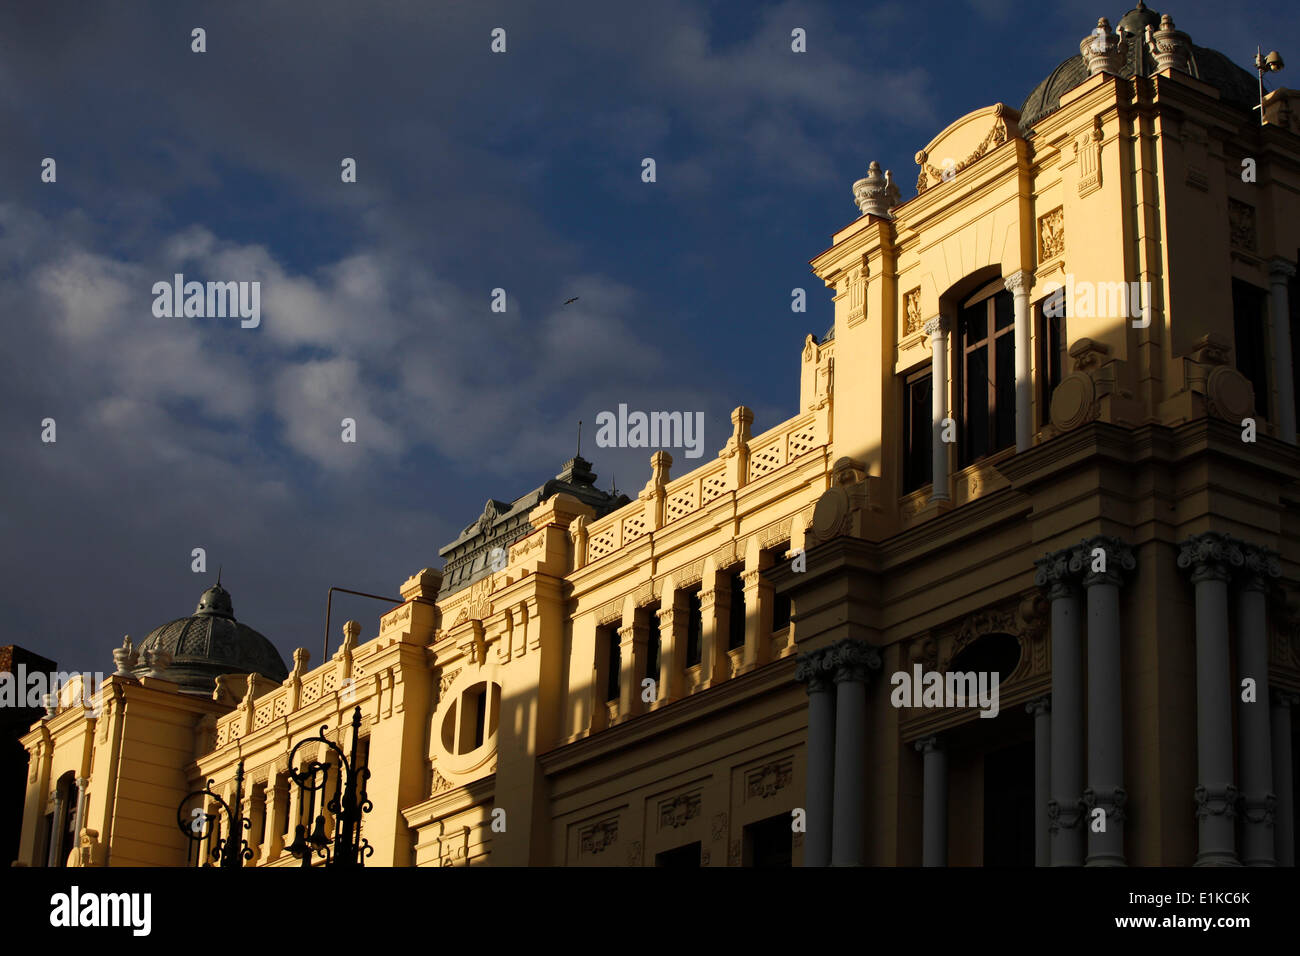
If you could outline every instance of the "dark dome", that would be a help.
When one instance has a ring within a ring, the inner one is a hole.
[[[165,650],[173,656],[172,662],[163,674],[165,679],[177,683],[184,692],[208,696],[213,692],[215,678],[219,675],[256,673],[277,681],[286,680],[288,671],[279,653],[267,638],[253,629],[235,620],[230,594],[218,584],[203,592],[194,615],[172,621],[153,630],[138,645],[142,660],[135,670],[137,676],[148,671],[142,657],[145,650]]]
[[[1258,105],[1257,77],[1238,66],[1222,53],[1192,44],[1191,75],[1216,88],[1224,101],[1249,110]],[[1059,108],[1061,96],[1087,79],[1087,71],[1082,56],[1077,53],[1064,61],[1034,88],[1021,106],[1020,129],[1024,135],[1041,119]],[[1118,24],[1129,34],[1125,42],[1126,56],[1120,75],[1126,78],[1153,73],[1155,66],[1145,49],[1143,35],[1147,24],[1159,28],[1160,14],[1140,3],[1123,17]]]

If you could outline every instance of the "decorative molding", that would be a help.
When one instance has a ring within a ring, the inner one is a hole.
[[[680,828],[699,816],[702,808],[702,792],[697,789],[660,802],[658,806],[658,827],[661,831],[666,828]]]
[[[746,799],[756,798],[766,799],[774,795],[790,784],[793,778],[793,756],[787,755],[750,771],[746,775]]]
[[[1229,197],[1228,204],[1230,243],[1232,250],[1254,254],[1257,250],[1256,210],[1254,206]]]
[[[1063,207],[1059,206],[1038,218],[1039,264],[1064,256],[1065,250],[1065,238],[1063,212]]]
[[[721,841],[725,839],[727,833],[728,815],[726,812],[719,812],[713,816],[711,823],[711,837],[714,842]]]
[[[984,156],[988,152],[1007,142],[1009,132],[1005,104],[999,103],[995,106],[993,124],[981,142],[972,153],[953,167],[953,176],[949,176],[949,180]],[[915,163],[921,167],[917,183],[917,194],[921,195],[932,185],[944,181],[944,171],[936,168],[928,163],[929,156],[924,148],[915,155]]]
[[[907,292],[904,297],[906,320],[904,334],[909,335],[921,331],[923,326],[921,314],[920,300],[921,288],[917,287]]]
[[[1099,119],[1094,119],[1093,125],[1075,137],[1073,144],[1075,158],[1079,165],[1079,177],[1077,185],[1078,195],[1084,197],[1099,189],[1102,185],[1101,166],[1100,160],[1104,136]]]
[[[579,845],[581,853],[592,855],[599,854],[618,840],[619,821],[617,815],[583,828],[579,832]]]

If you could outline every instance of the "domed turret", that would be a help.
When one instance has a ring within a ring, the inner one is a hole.
[[[171,662],[162,676],[178,684],[183,692],[206,696],[212,694],[215,678],[221,675],[254,673],[278,681],[286,679],[289,672],[279,653],[266,637],[235,619],[230,594],[218,583],[203,592],[193,615],[168,622],[149,633],[138,645],[139,658],[143,663],[146,651],[163,651],[171,654]],[[133,670],[137,676],[147,673],[149,668],[142,663]]]

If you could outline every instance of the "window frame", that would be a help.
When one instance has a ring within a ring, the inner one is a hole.
[[[961,416],[961,431],[958,452],[958,468],[962,469],[1015,446],[1015,412],[1014,401],[1015,343],[1014,299],[1001,278],[990,283],[962,302],[956,310],[954,336],[958,398]],[[971,399],[968,366],[969,356],[981,348],[985,350],[988,371],[985,376],[987,428],[988,432],[984,437],[987,447],[978,454],[974,453],[971,426]],[[997,341],[1005,336],[1011,340],[1011,407],[1005,410],[998,408],[997,393],[998,375],[1001,370],[997,360]],[[982,306],[984,310],[984,335],[972,343],[967,339],[966,313]],[[1001,301],[1012,306],[1012,320],[1003,328],[997,329],[997,304]],[[997,436],[1000,414],[1009,414],[1010,442],[999,445]]]

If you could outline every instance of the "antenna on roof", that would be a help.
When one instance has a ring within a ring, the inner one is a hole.
[[[581,457],[581,442],[582,420],[579,420],[578,424],[577,439],[577,450],[576,457]]]

